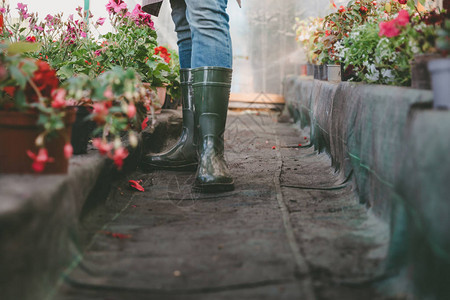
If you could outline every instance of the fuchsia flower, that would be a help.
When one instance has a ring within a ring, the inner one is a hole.
[[[133,118],[136,114],[136,108],[134,104],[129,104],[127,110],[127,114],[129,118]]]
[[[112,13],[113,10],[115,13],[119,13],[122,10],[126,10],[127,8],[127,7],[126,3],[121,0],[109,0],[109,1],[106,5],[108,12]]]
[[[57,89],[52,91],[52,96],[53,100],[51,104],[52,107],[55,108],[62,108],[66,106],[66,98],[65,100],[66,94],[66,90],[62,88]]]
[[[123,147],[118,147],[120,148],[115,149],[114,154],[109,153],[108,155],[114,162],[114,163],[119,170],[123,167],[124,160],[128,155],[129,154],[127,150]]]
[[[71,144],[72,143],[66,143],[64,147],[64,154],[65,158],[70,159],[72,157],[73,153],[73,148]]]
[[[0,9],[0,13],[4,14],[6,11],[6,9],[2,7]]]
[[[108,114],[109,110],[108,105],[106,103],[102,102],[97,102],[93,104],[93,112],[98,115],[101,116],[106,116]]]
[[[27,151],[27,155],[33,160],[32,168],[36,173],[40,173],[45,169],[45,165],[50,162],[54,162],[54,158],[50,158],[48,155],[48,151],[44,148],[40,148],[37,155],[30,150]]]
[[[100,138],[94,138],[92,142],[94,147],[98,149],[100,154],[103,155],[109,154],[112,149],[113,149],[113,145],[109,143],[108,143]]]

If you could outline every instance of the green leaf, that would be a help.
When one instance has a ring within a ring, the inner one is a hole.
[[[17,90],[14,96],[14,101],[17,106],[19,110],[25,109],[27,105],[25,94],[23,90],[19,89],[20,90]]]
[[[21,42],[18,42],[10,44],[7,50],[9,54],[13,55],[22,53],[31,52],[36,52],[40,50],[42,44],[38,43]]]
[[[13,79],[15,79],[18,84],[23,88],[24,88],[27,82],[27,79],[25,75],[15,66],[10,66],[10,72]]]
[[[58,70],[57,75],[62,78],[65,79],[66,79],[70,78],[74,76],[74,70],[72,66],[70,65],[64,65]]]

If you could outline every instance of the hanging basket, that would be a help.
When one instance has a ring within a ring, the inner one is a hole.
[[[35,153],[39,150],[35,144],[35,140],[42,131],[41,127],[37,125],[38,113],[28,112],[0,111],[0,173],[9,174],[29,174],[34,173],[32,169],[32,159],[28,157],[27,150],[30,150]],[[64,135],[70,138],[72,125],[75,120],[75,110],[69,108],[66,113],[64,132],[46,143],[49,157],[54,158],[54,162],[48,163],[41,174],[65,174],[68,170],[68,160],[64,155],[64,147],[66,143]]]

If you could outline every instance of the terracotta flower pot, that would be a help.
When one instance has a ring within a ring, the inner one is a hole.
[[[33,161],[27,154],[27,150],[31,150],[32,152],[36,153],[38,149],[35,145],[35,138],[43,131],[40,127],[36,125],[38,118],[38,114],[29,112],[0,111],[0,173],[13,174],[27,174],[34,173],[31,166]],[[64,148],[66,141],[63,136],[59,135],[46,143],[49,157],[54,158],[54,162],[48,163],[41,174],[65,174],[68,170],[68,161],[64,155]],[[75,110],[71,109],[67,111],[65,121],[65,131],[69,139],[72,125],[75,120]]]

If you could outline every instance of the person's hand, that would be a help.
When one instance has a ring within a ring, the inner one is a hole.
[[[237,2],[239,6],[240,8],[241,6],[241,0],[237,0]]]

